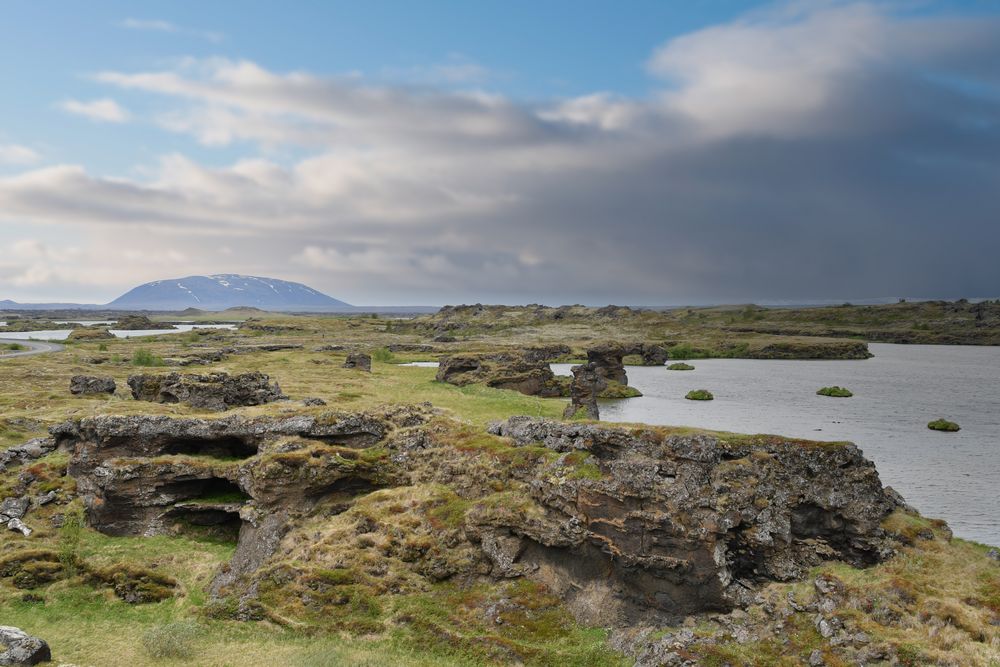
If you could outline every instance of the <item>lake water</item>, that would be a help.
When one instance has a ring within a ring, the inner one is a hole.
[[[691,361],[694,371],[669,371],[664,367],[627,367],[629,383],[645,394],[638,398],[601,402],[601,420],[685,426],[744,433],[767,433],[818,440],[845,440],[855,442],[876,465],[883,483],[896,489],[926,516],[946,519],[957,536],[1000,546],[1000,347],[869,344],[873,359],[845,361],[803,361],[716,359]],[[939,416],[958,422],[963,429],[955,434],[930,431],[925,424]],[[855,394],[851,399],[816,396],[817,388],[833,385],[845,386]],[[714,401],[691,401],[683,398],[689,390],[703,388],[713,392]],[[571,364],[552,364],[555,373],[569,376]],[[438,364],[425,362],[411,365],[433,366]]]
[[[129,331],[111,329],[110,332],[118,338],[129,338],[181,333],[187,332],[196,329],[210,328],[219,329],[235,329],[236,325],[229,324],[221,325],[198,325],[180,324],[174,329],[140,330]],[[10,340],[27,340],[31,339],[49,341],[61,341],[67,339],[72,330],[49,330],[47,331],[15,332],[0,332],[0,338]]]
[[[669,371],[662,367],[628,367],[629,383],[645,394],[639,398],[602,402],[601,417],[605,421],[679,425],[745,433],[768,433],[819,440],[847,440],[856,443],[876,465],[884,484],[892,486],[925,515],[945,519],[957,536],[997,545],[1000,540],[1000,347],[940,346],[871,344],[873,359],[857,361],[799,361],[719,359],[690,361],[695,371]],[[963,429],[955,434],[927,430],[926,423],[941,416],[957,422]],[[845,386],[855,394],[851,399],[816,396],[817,388],[833,385]],[[712,401],[690,401],[683,398],[689,390],[707,388],[716,398]],[[554,364],[556,374],[569,374],[570,364]]]

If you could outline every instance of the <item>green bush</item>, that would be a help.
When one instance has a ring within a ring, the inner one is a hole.
[[[394,361],[395,357],[389,349],[382,347],[374,350],[371,355],[373,360],[382,363],[390,363]]]
[[[696,368],[693,366],[682,362],[678,362],[668,365],[667,368],[668,370],[681,371],[686,371],[693,370]]]
[[[845,388],[837,386],[831,386],[829,387],[824,387],[815,392],[819,395],[831,397],[852,397],[853,393]]]
[[[133,366],[149,367],[164,366],[165,364],[162,358],[154,355],[148,350],[144,348],[140,348],[133,353],[132,362]]]
[[[703,389],[696,390],[692,390],[686,394],[685,398],[689,400],[695,400],[704,401],[713,400],[714,398],[713,394],[707,390]]]
[[[960,426],[956,423],[942,418],[929,422],[927,426],[929,429],[934,430],[948,432],[955,432],[960,430]]]
[[[107,344],[103,343],[101,343],[98,347],[98,351],[107,351],[108,349]]]
[[[200,631],[199,627],[195,622],[187,620],[163,624],[155,626],[146,631],[142,638],[143,647],[148,655],[155,659],[169,658],[182,659],[189,659],[195,655],[195,643]]]

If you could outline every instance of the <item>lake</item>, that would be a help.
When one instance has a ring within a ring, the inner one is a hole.
[[[884,484],[894,488],[926,516],[946,519],[956,536],[1000,546],[1000,347],[872,344],[868,347],[876,356],[869,360],[829,361],[713,359],[689,361],[694,371],[669,371],[664,367],[627,367],[629,382],[645,394],[638,398],[601,402],[601,420],[685,426],[743,433],[767,433],[818,440],[845,440],[855,442],[876,465]],[[926,423],[941,416],[959,423],[963,429],[955,434],[928,430]],[[818,388],[833,385],[845,386],[855,394],[852,398],[833,398],[815,395]],[[714,401],[691,401],[683,398],[689,390],[703,388],[713,392]],[[555,373],[569,376],[571,364],[552,364]],[[425,362],[411,365],[433,366],[437,363]]]
[[[768,433],[819,440],[847,440],[856,443],[876,465],[884,484],[892,486],[925,515],[945,519],[957,536],[996,545],[1000,540],[1000,347],[870,344],[873,359],[856,361],[796,361],[717,359],[690,361],[695,371],[669,371],[662,367],[628,367],[629,383],[645,394],[639,398],[601,402],[602,421],[679,425],[744,433]],[[955,434],[927,430],[926,423],[941,416],[959,423],[963,429]],[[855,394],[853,398],[832,398],[815,395],[817,388],[833,385],[845,386]],[[683,398],[690,389],[709,389],[714,395],[714,401],[690,401]],[[569,364],[553,364],[556,374],[569,374]]]
[[[182,333],[197,329],[209,328],[222,329],[236,329],[235,325],[229,324],[217,325],[219,324],[201,325],[180,324],[174,329],[136,330],[131,331],[110,329],[110,332],[118,338],[128,338]],[[31,339],[47,341],[61,341],[67,339],[72,330],[56,330],[21,332],[0,332],[0,338],[8,340],[27,340]]]

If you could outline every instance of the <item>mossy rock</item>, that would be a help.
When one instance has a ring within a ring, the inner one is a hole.
[[[849,390],[845,388],[837,386],[832,386],[828,387],[823,387],[816,392],[818,395],[832,397],[852,397],[853,393]]]
[[[929,422],[927,427],[932,430],[947,432],[956,432],[960,430],[960,426],[956,423],[942,418]]]
[[[677,362],[669,365],[667,367],[668,370],[677,371],[687,371],[694,370],[695,367],[686,363],[681,362]]]
[[[707,401],[715,399],[714,398],[713,394],[707,390],[703,389],[689,391],[684,397],[689,400]]]
[[[599,398],[606,399],[619,399],[639,397],[642,396],[642,392],[631,386],[625,385],[609,379],[608,386],[599,394]]]
[[[93,328],[85,327],[81,327],[73,330],[68,336],[68,340],[73,341],[104,340],[116,338],[107,328],[97,327]]]

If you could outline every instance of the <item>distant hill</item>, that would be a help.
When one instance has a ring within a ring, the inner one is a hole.
[[[269,311],[326,311],[352,309],[351,305],[326,295],[302,284],[270,278],[232,274],[221,274],[208,276],[189,276],[184,278],[156,281],[137,286],[105,306],[110,309],[136,310],[177,311],[194,308],[204,311],[219,311],[231,308],[251,307]]]

